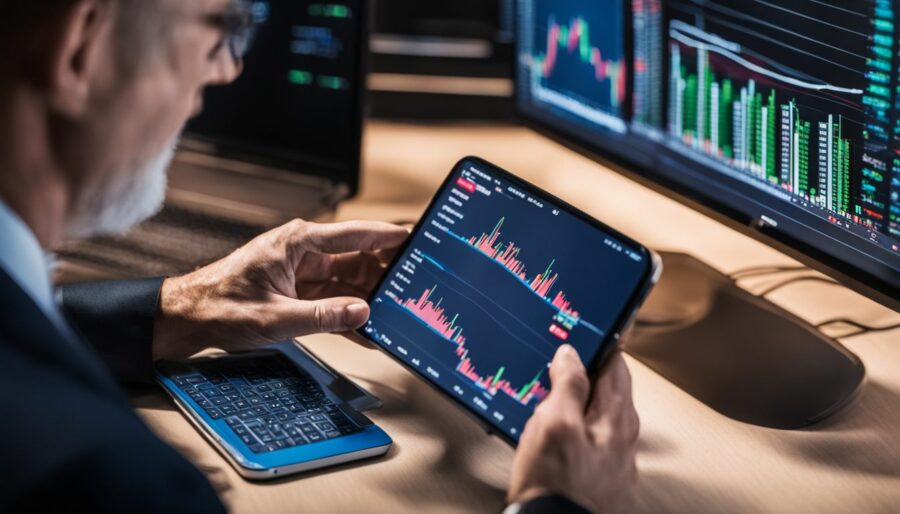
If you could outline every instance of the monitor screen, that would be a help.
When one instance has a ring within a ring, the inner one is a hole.
[[[331,3],[290,0],[251,1],[254,14],[261,25],[244,63],[244,69],[237,81],[224,87],[207,89],[203,114],[188,125],[188,136],[211,144],[221,153],[304,173],[325,175],[356,189],[358,178],[362,107],[361,64],[365,22],[364,2],[355,1]]]
[[[900,65],[896,19],[900,12],[893,1],[879,0],[833,3],[792,0],[773,2],[730,0],[517,0],[517,110],[524,119],[553,136],[577,148],[617,164],[723,218],[745,226],[764,239],[839,274],[879,300],[896,301],[900,295]]]
[[[367,336],[516,442],[536,405],[546,396],[550,386],[548,366],[560,344],[570,343],[588,364],[620,328],[653,267],[646,249],[486,163],[467,158],[452,172],[403,251],[373,295],[371,317],[364,330]]]

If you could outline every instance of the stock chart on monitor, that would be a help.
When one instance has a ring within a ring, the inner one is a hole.
[[[609,331],[615,326],[650,267],[645,254],[591,224],[509,182],[485,166],[465,161],[439,194],[408,247],[373,298],[371,318],[364,330],[369,337],[516,440],[527,418],[549,391],[548,365],[560,344],[570,343],[587,359],[596,354]]]
[[[821,252],[849,260],[865,258],[871,270],[884,274],[900,271],[900,34],[897,27],[900,3],[895,0],[823,1],[664,0],[586,1],[519,0],[518,111],[587,148],[625,159],[684,191],[696,192],[773,226],[793,230],[804,243],[822,244]],[[588,63],[600,63],[589,77],[577,73]],[[610,78],[624,70],[620,79],[604,82],[601,77]]]
[[[890,2],[854,2],[842,7],[807,2],[751,3],[721,0],[700,5],[690,2],[671,2],[668,41],[671,62],[669,128],[675,147],[708,157],[707,163],[726,173],[752,178],[776,195],[790,195],[790,199],[868,237],[867,228],[900,237],[899,219],[891,220],[891,175],[897,171],[898,146],[892,133],[898,129],[892,88],[893,36],[894,13]],[[768,30],[745,23],[749,20],[778,20]]]
[[[619,35],[624,31],[624,16],[618,0],[601,0],[590,2],[570,0],[561,0],[552,2],[524,2],[520,8],[528,10],[525,16],[529,24],[528,37],[521,42],[524,53],[521,58],[526,67],[522,70],[537,99],[575,117],[620,132],[625,130],[623,111],[626,99],[627,69],[624,40]]]

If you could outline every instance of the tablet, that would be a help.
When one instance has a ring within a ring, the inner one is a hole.
[[[560,344],[569,343],[575,348],[590,371],[595,372],[617,342],[661,273],[660,259],[647,248],[536,187],[477,157],[466,157],[455,166],[370,298],[371,317],[359,332],[474,415],[491,431],[515,446],[530,415],[550,391],[549,364]],[[598,191],[597,200],[602,201],[604,194]]]

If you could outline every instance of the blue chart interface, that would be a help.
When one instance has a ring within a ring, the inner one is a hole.
[[[530,86],[529,94],[538,102],[546,104],[570,116],[573,121],[588,121],[592,124],[622,133],[627,130],[623,115],[627,92],[627,69],[624,40],[620,36],[624,29],[624,12],[618,6],[621,0],[596,0],[589,2],[574,0],[556,0],[552,2],[522,2],[523,22],[528,24],[524,33],[528,35],[520,44],[523,59],[522,82]]]
[[[364,330],[370,338],[462,402],[516,441],[533,409],[549,392],[548,366],[559,344],[572,343],[584,360],[596,355],[608,331],[614,327],[650,266],[648,257],[590,224],[514,186],[479,163],[466,161],[456,170],[402,256],[388,274],[374,297],[371,318]]]

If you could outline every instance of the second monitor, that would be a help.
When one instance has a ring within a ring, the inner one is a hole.
[[[751,2],[715,0],[700,3],[680,0],[518,0],[516,106],[520,118],[538,130],[820,270],[887,306],[900,308],[900,159],[900,64],[894,20],[900,12],[894,2],[871,0],[840,6],[819,2]],[[864,374],[861,363],[834,341],[772,304],[752,297],[718,272],[684,256],[671,255],[656,300],[650,302],[649,336],[635,340],[630,347],[646,362],[707,403],[732,417],[769,426],[798,427],[820,420],[853,400]]]

